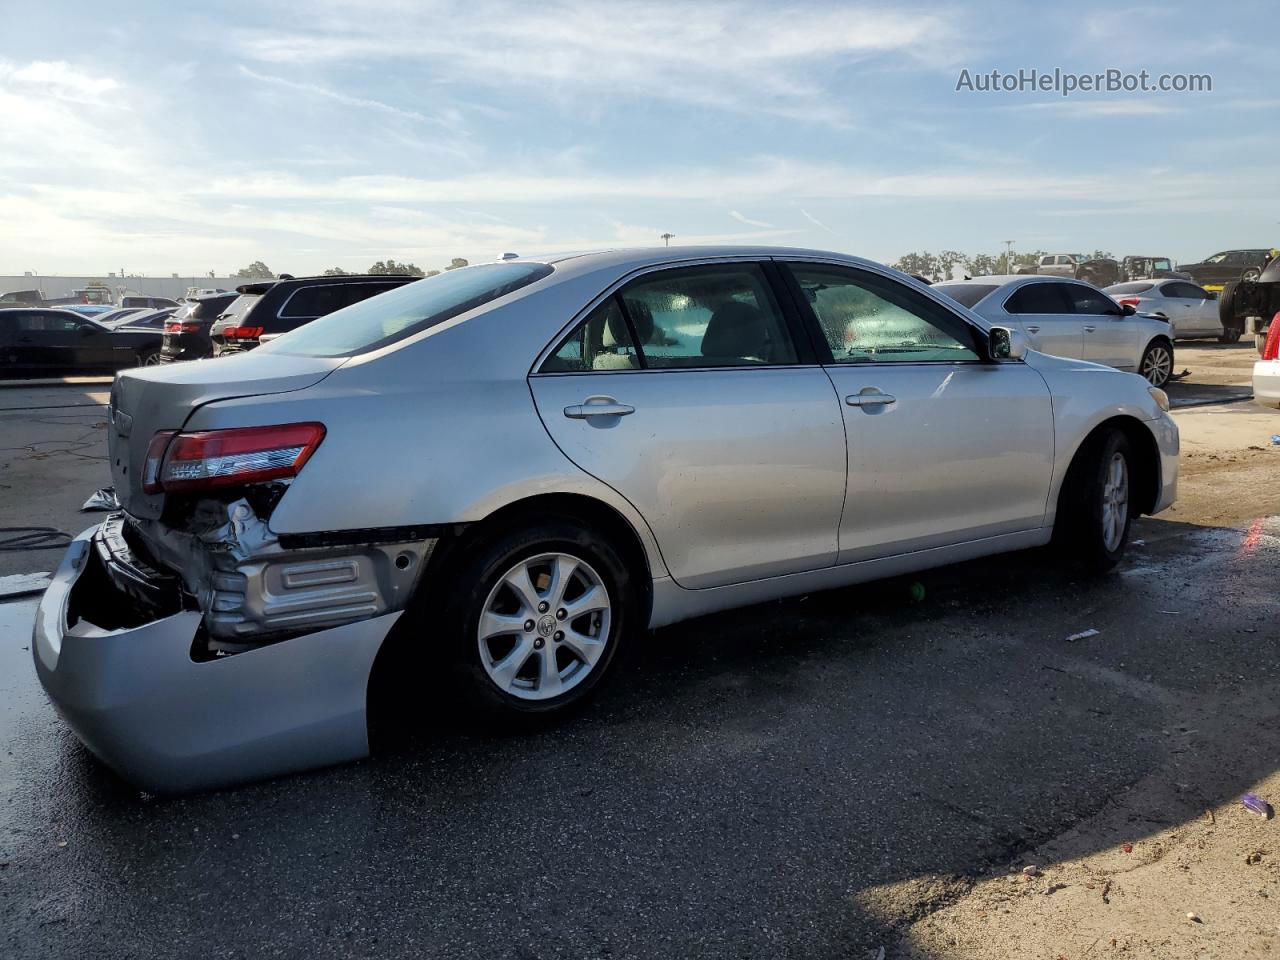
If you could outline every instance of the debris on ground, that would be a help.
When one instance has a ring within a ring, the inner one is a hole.
[[[1041,875],[1040,869],[1034,865],[1028,865],[1023,867],[1022,874],[1028,878],[1034,878]]]
[[[80,512],[93,512],[98,511],[109,512],[119,510],[119,504],[113,486],[107,486],[97,490],[88,498],[80,509]]]
[[[1271,436],[1270,443],[1273,445],[1280,445],[1280,434],[1276,434]]]
[[[1122,845],[1123,851],[1127,854],[1132,853],[1133,849],[1133,843],[1126,843]]]
[[[1094,628],[1090,628],[1083,631],[1070,635],[1066,638],[1066,642],[1073,642],[1094,637],[1100,635],[1100,631]]]
[[[1241,802],[1246,808],[1268,820],[1274,818],[1274,811],[1269,803],[1253,793],[1248,793],[1241,797]]]
[[[1186,917],[1190,922],[1197,923],[1203,923],[1203,919],[1195,913],[1190,911],[1186,913]]]
[[[924,585],[917,581],[911,584],[909,588],[909,595],[913,603],[919,603],[924,601],[926,595],[926,591]]]

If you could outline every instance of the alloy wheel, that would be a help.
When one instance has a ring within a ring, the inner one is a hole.
[[[1173,355],[1167,347],[1158,344],[1149,348],[1142,361],[1141,374],[1153,385],[1162,387],[1172,374]]]
[[[563,552],[543,553],[516,563],[498,580],[485,601],[476,633],[480,660],[491,681],[504,693],[526,700],[547,700],[564,694],[585,680],[602,658],[608,641],[613,610],[611,598],[601,577],[586,561]]]
[[[1127,461],[1122,453],[1116,452],[1108,463],[1102,497],[1102,532],[1105,549],[1110,553],[1118,549],[1122,541],[1128,516],[1129,488]]]

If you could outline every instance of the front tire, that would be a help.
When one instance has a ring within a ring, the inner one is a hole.
[[[1224,344],[1233,344],[1238,342],[1241,338],[1244,331],[1239,328],[1227,328],[1218,336],[1218,342]]]
[[[1054,540],[1071,562],[1088,573],[1100,574],[1110,571],[1123,557],[1130,533],[1133,456],[1129,441],[1120,430],[1112,430],[1091,440],[1078,453],[1065,481],[1055,522]]]
[[[489,539],[465,551],[453,580],[443,626],[454,641],[454,655],[470,699],[487,713],[498,718],[563,713],[586,699],[616,667],[630,636],[639,625],[638,593],[627,567],[611,544],[575,519],[551,519]]]
[[[1139,366],[1139,372],[1154,387],[1164,387],[1172,376],[1174,357],[1173,344],[1161,337],[1152,341],[1143,353]]]

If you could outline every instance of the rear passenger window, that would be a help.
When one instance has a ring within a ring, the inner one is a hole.
[[[1017,290],[1010,298],[1005,306],[1006,311],[1012,314],[1060,314],[1074,312],[1074,308],[1061,293],[1061,284],[1049,283],[1031,283]]]
[[[557,351],[545,361],[540,371],[546,373],[638,369],[641,364],[634,341],[616,298],[610,297],[594,309],[588,316],[561,345]]]
[[[1115,303],[1106,295],[1083,285],[1071,284],[1066,286],[1066,292],[1076,314],[1098,315],[1115,314],[1118,309]]]
[[[798,357],[763,270],[756,264],[727,264],[662,271],[637,280],[621,292],[622,306],[636,336],[646,368],[676,368],[765,365],[795,363]]]

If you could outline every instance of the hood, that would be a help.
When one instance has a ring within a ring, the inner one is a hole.
[[[321,381],[345,362],[345,358],[318,358],[251,352],[236,356],[138,368],[120,373],[113,384],[108,415],[108,454],[117,497],[122,507],[135,516],[154,520],[161,515],[164,495],[148,495],[142,491],[142,474],[148,447],[156,431],[181,430],[194,410],[210,401],[284,393],[304,389]]]

